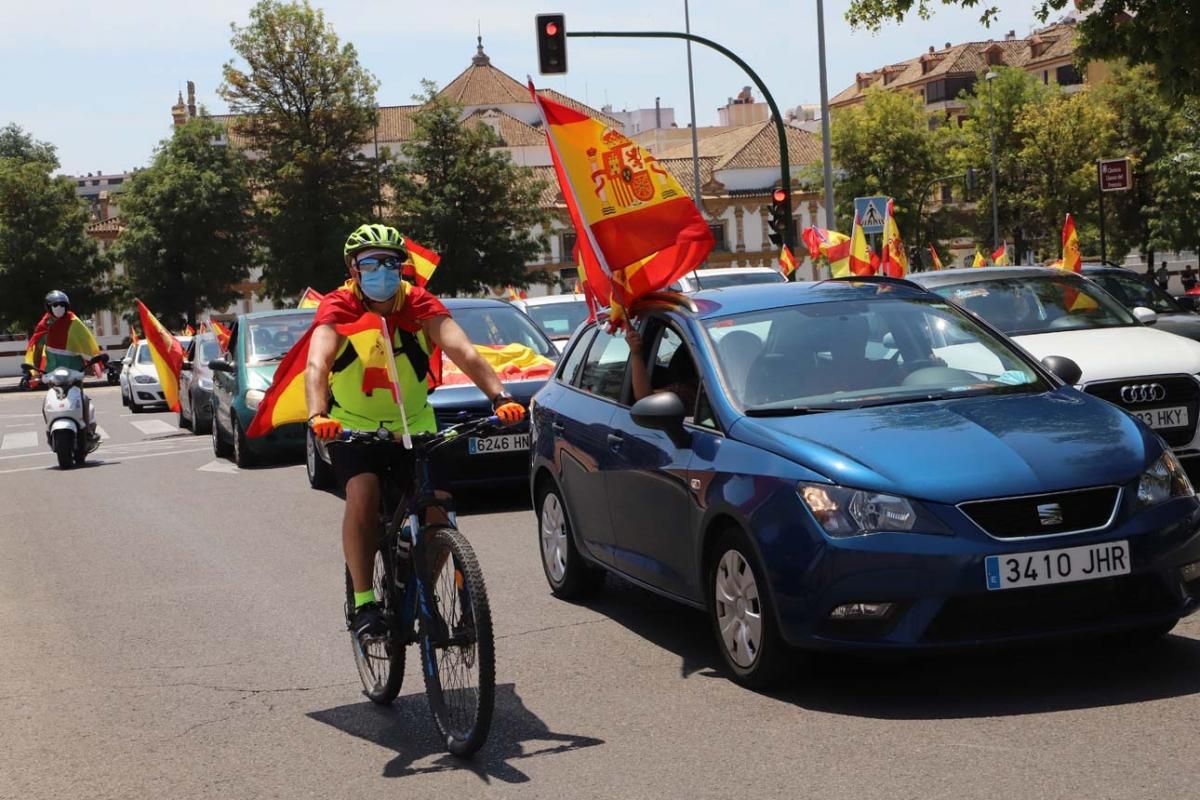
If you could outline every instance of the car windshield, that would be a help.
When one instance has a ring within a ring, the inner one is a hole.
[[[751,415],[795,414],[971,396],[1047,390],[1049,386],[1031,364],[950,304],[930,299],[877,298],[865,301],[844,301],[785,307],[721,317],[704,323],[717,353],[719,366],[733,399]]]
[[[473,344],[502,346],[515,343],[529,348],[538,354],[554,358],[558,354],[553,345],[524,313],[511,306],[484,306],[453,309],[451,313],[454,319],[463,329]]]
[[[136,363],[141,364],[149,364],[153,363],[149,347],[144,341],[138,347]]]
[[[248,320],[249,337],[247,349],[250,363],[278,360],[282,358],[296,341],[300,339],[312,324],[313,312],[298,314],[256,318]]]
[[[699,271],[696,277],[689,276],[699,289],[715,289],[741,285],[747,285],[785,282],[785,278],[780,273],[772,272],[758,272],[732,273],[713,275],[706,275],[703,271]]]
[[[952,300],[1010,336],[1061,330],[1105,328],[1138,325],[1129,312],[1097,285],[1071,274],[1053,274],[1012,277],[933,287],[933,291]]]
[[[549,337],[568,337],[580,325],[588,319],[588,309],[585,301],[581,299],[576,301],[534,305],[527,306],[526,313]]]
[[[1159,288],[1142,280],[1137,275],[1103,272],[1085,275],[1097,283],[1129,309],[1140,307],[1148,308],[1160,314],[1172,314],[1187,313],[1174,298]]]
[[[217,359],[220,354],[220,348],[218,342],[214,339],[208,339],[198,342],[198,347],[199,351],[197,360],[202,363],[206,363],[211,360]]]

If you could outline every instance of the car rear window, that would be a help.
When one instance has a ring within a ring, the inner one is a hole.
[[[585,301],[581,300],[574,302],[549,303],[540,305],[531,305],[527,307],[526,312],[529,316],[549,337],[566,337],[575,331],[588,317],[588,309]]]
[[[608,399],[619,401],[629,354],[629,348],[623,335],[614,336],[604,331],[599,331],[594,339],[584,362],[578,385],[583,390]]]

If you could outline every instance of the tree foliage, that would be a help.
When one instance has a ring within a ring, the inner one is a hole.
[[[74,311],[84,316],[104,306],[109,262],[100,254],[98,245],[84,234],[90,220],[86,208],[77,196],[73,181],[50,174],[57,166],[53,145],[33,140],[18,127],[11,124],[0,131],[0,331],[30,332],[45,310],[43,300],[46,293],[55,288],[69,293]]]
[[[441,294],[479,293],[491,286],[527,286],[531,279],[525,265],[546,250],[545,236],[533,234],[535,228],[546,231],[550,220],[539,201],[543,186],[528,169],[514,164],[507,154],[493,151],[502,144],[490,127],[482,123],[473,126],[460,123],[461,108],[437,94],[435,85],[425,81],[425,95],[415,98],[424,105],[413,117],[414,136],[401,146],[403,158],[392,168],[389,183],[394,195],[395,224],[405,234],[442,255],[430,287]]]
[[[1175,98],[1200,95],[1200,16],[1196,13],[1194,3],[1175,0],[1039,0],[1035,5],[1037,17],[1044,22],[1055,12],[1070,6],[1091,12],[1077,23],[1080,36],[1078,54],[1082,60],[1101,60],[1124,61],[1132,65],[1149,64],[1155,67],[1162,87],[1168,96]],[[877,31],[888,21],[899,22],[912,13],[926,20],[932,15],[936,0],[852,0],[846,18],[853,25]],[[980,9],[982,24],[989,25],[999,17],[999,8],[988,0],[940,0],[940,4]]]
[[[321,11],[303,3],[262,0],[251,11],[248,27],[233,26],[232,46],[246,68],[227,62],[219,93],[239,119],[234,133],[245,137],[247,149],[253,152],[256,184],[261,189],[259,222],[268,255],[262,273],[266,294],[276,299],[294,296],[310,285],[324,291],[338,282],[344,273],[342,246],[349,232],[371,218],[376,195],[377,162],[360,154],[375,121],[375,78],[359,64],[354,46],[341,43]]]
[[[895,198],[897,221],[902,232],[916,232],[918,225],[916,216],[922,191],[929,181],[938,176],[941,165],[936,140],[930,129],[930,115],[924,112],[916,98],[909,93],[871,90],[862,104],[838,112],[832,117],[831,140],[834,161],[839,175],[834,195],[837,200],[837,215],[848,227],[854,216],[853,198],[862,196],[887,195]]]
[[[232,286],[247,279],[254,251],[252,224],[253,201],[247,177],[248,165],[243,155],[218,142],[223,128],[205,115],[175,129],[172,137],[162,142],[150,167],[135,174],[121,200],[123,228],[114,256],[126,269],[121,288],[131,297],[140,297],[170,329],[194,323],[204,308],[225,308],[240,295]]]

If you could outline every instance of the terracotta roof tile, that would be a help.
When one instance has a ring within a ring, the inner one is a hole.
[[[420,109],[420,105],[404,105],[400,106],[379,107],[377,129],[379,142],[398,142],[403,141],[411,137],[414,128],[412,117],[415,112]]]
[[[698,148],[700,157],[713,157],[719,159],[733,155],[744,147],[759,131],[759,125],[747,125],[727,128],[719,133],[699,137]],[[692,145],[690,141],[664,150],[660,155],[660,159],[686,158],[690,159],[692,154]]]
[[[119,233],[123,228],[123,224],[119,216],[115,216],[103,221],[96,221],[85,226],[85,232],[89,234],[108,233]]]
[[[717,164],[716,169],[748,169],[780,165],[780,147],[778,134],[774,124],[769,121],[760,125],[757,133],[737,152],[727,157]],[[785,126],[790,166],[795,167],[822,162],[821,141],[818,136],[793,126]]]
[[[664,167],[671,175],[675,177],[689,197],[694,197],[694,186],[692,162],[689,150],[689,156],[665,159],[659,159],[658,163]],[[699,159],[700,173],[700,178],[702,186],[710,182],[713,178],[713,170],[718,160],[716,157],[703,157]]]
[[[484,118],[494,114],[497,121],[498,133],[504,145],[511,147],[545,145],[546,141],[544,132],[498,109],[478,110],[469,115],[463,120],[463,124],[487,124]]]
[[[528,90],[524,85],[502,71],[488,64],[473,64],[437,93],[463,106],[488,105],[498,105],[530,102]]]

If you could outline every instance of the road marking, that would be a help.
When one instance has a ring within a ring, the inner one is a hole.
[[[89,463],[95,466],[110,464],[116,465],[131,460],[153,457],[201,452],[206,448],[197,448],[189,450],[177,450],[120,457],[119,461],[94,460]],[[23,467],[0,470],[0,474],[4,474],[40,470],[58,469],[57,465]]]
[[[38,446],[38,432],[31,432],[11,433],[4,435],[2,444],[0,444],[0,450],[20,449],[34,447]]]
[[[111,454],[115,452],[129,449],[156,448],[167,448],[172,446],[187,445],[192,443],[203,444],[203,440],[190,437],[182,437],[172,436],[140,440],[129,442],[111,443],[106,447],[105,452]],[[21,454],[11,454],[0,455],[0,461],[33,457],[41,453],[23,453]]]
[[[230,462],[218,459],[214,460],[202,466],[197,468],[197,471],[203,471],[230,474],[237,474],[240,470],[236,465]]]
[[[162,420],[152,419],[153,420],[136,421],[129,423],[146,435],[169,433],[177,433],[179,429],[175,426]]]
[[[98,436],[101,441],[109,440],[110,436],[104,428],[100,426],[96,426],[96,432]]]

